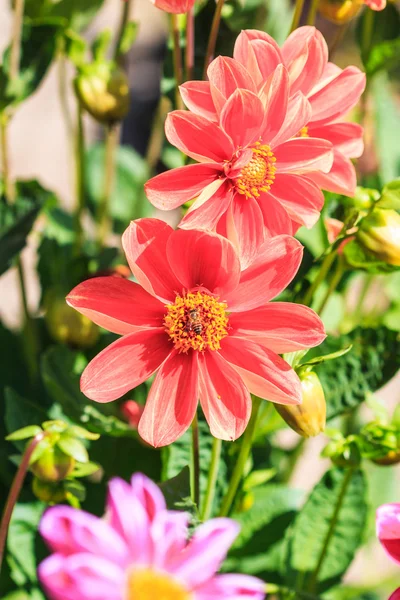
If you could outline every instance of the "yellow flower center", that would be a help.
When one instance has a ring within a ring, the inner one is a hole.
[[[228,318],[226,314],[227,305],[216,298],[202,292],[189,292],[183,296],[177,296],[174,304],[166,305],[167,312],[164,318],[164,325],[171,340],[178,351],[187,353],[190,349],[201,351],[208,349],[213,350],[220,350],[220,341],[228,335]]]
[[[301,138],[309,137],[308,128],[309,127],[305,126],[299,131],[296,137]]]
[[[253,154],[251,160],[242,169],[236,182],[236,188],[238,193],[250,198],[258,198],[262,192],[268,192],[275,179],[276,165],[275,167],[276,158],[268,145],[263,145],[258,141],[253,148]]]
[[[150,569],[142,569],[137,571],[132,571],[129,575],[126,600],[192,600],[192,594],[185,589],[180,583],[167,574],[156,572]]]

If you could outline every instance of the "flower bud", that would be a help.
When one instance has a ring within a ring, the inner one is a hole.
[[[87,112],[98,121],[104,123],[111,123],[122,120],[128,112],[130,104],[129,83],[125,73],[111,63],[93,63],[82,68],[80,73],[75,80],[75,90],[79,100]]]
[[[363,5],[363,0],[320,0],[318,7],[319,12],[323,17],[332,22],[339,25],[347,23],[357,15]]]
[[[74,469],[76,462],[74,458],[66,454],[56,446],[49,446],[39,457],[35,462],[30,465],[31,470],[38,479],[45,482],[58,482],[66,478]]]
[[[371,253],[378,259],[388,264],[396,266],[400,266],[400,216],[396,211],[388,209],[376,209],[362,221],[357,234],[358,243],[365,249]]]
[[[45,482],[35,477],[32,483],[32,490],[34,494],[38,499],[47,503],[54,504],[64,502],[67,498],[67,494],[62,483],[55,483]]]
[[[45,308],[47,309],[45,315],[45,321],[50,335],[54,340],[79,348],[88,348],[92,346],[97,342],[99,335],[99,328],[89,318],[81,314],[66,304],[65,298],[52,291],[45,297]]]
[[[301,436],[306,437],[310,437],[315,436],[324,431],[326,420],[326,403],[323,389],[319,379],[315,372],[307,372],[299,373],[302,390],[302,404],[293,406],[275,404],[275,408],[288,425]]]
[[[127,400],[129,401],[124,402],[121,408],[122,413],[129,423],[129,424],[133,429],[137,429],[139,422],[145,408],[139,404],[135,401],[131,400]]]
[[[390,450],[385,456],[378,458],[371,459],[373,463],[383,466],[389,466],[394,465],[400,463],[400,451],[392,450]]]

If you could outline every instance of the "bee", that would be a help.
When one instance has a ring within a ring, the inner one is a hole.
[[[203,330],[203,326],[200,321],[199,312],[195,309],[193,309],[189,311],[188,331],[192,331],[197,335],[201,335]]]

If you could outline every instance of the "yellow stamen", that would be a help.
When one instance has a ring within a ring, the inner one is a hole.
[[[165,328],[177,351],[186,353],[191,349],[201,351],[208,349],[213,350],[220,350],[220,341],[228,335],[228,318],[226,314],[227,305],[216,298],[202,292],[189,292],[183,296],[177,296],[174,304],[166,305],[167,312],[164,318]]]
[[[236,189],[238,193],[249,198],[258,198],[262,192],[268,192],[270,189],[275,179],[276,167],[275,165],[276,159],[269,146],[257,142],[253,148],[253,154],[250,160],[241,171],[236,183]]]
[[[296,137],[301,138],[309,137],[308,128],[309,127],[305,126],[299,131]]]
[[[133,569],[129,575],[128,582],[126,600],[192,600],[192,594],[186,590],[184,586],[167,574],[154,571],[150,569],[142,569],[135,571]]]

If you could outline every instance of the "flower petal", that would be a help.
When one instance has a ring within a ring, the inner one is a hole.
[[[322,34],[315,27],[303,26],[292,32],[285,42],[282,48],[282,54],[286,65],[289,71],[292,95],[299,91],[306,95],[318,83],[322,76],[328,60],[328,47]]]
[[[232,201],[233,194],[230,183],[227,180],[219,179],[208,186],[198,197],[192,205],[178,226],[184,229],[198,229],[213,230],[216,226],[218,221],[221,217],[228,209]]]
[[[257,91],[252,77],[244,66],[234,59],[226,56],[219,56],[211,62],[208,68],[207,73],[211,86],[212,91],[214,87],[221,94],[224,99],[228,99],[238,88],[249,90],[255,93]]]
[[[198,401],[198,368],[197,359],[198,353],[193,351],[188,354],[183,354],[174,353],[167,359],[158,372],[148,395],[144,411],[139,424],[138,430],[141,437],[148,443],[155,447],[161,447],[172,443],[188,429],[196,412]]]
[[[234,58],[240,62],[249,72],[252,76],[254,82],[258,85],[270,75],[282,61],[279,48],[274,40],[267,35],[267,39],[253,37],[255,31],[247,30],[240,33],[236,40],[234,50]],[[256,32],[261,34],[264,32]]]
[[[286,209],[279,200],[274,197],[270,192],[266,193],[263,193],[258,200],[260,208],[263,214],[265,233],[265,237],[273,237],[279,235],[294,235],[293,223]]]
[[[245,147],[253,143],[260,138],[261,130],[264,118],[263,104],[257,95],[247,90],[241,89],[236,89],[227,101],[221,113],[220,118],[221,127],[231,138],[235,147]]]
[[[214,294],[224,297],[238,285],[240,274],[240,264],[233,245],[226,239],[218,234],[196,230],[178,230],[171,235],[167,248],[167,258],[182,285],[188,290],[198,287],[204,287]]]
[[[212,434],[216,438],[232,441],[240,437],[245,429],[249,420],[251,411],[251,401],[249,393],[241,378],[218,352],[206,352],[199,357],[200,377],[200,402]]]
[[[232,335],[221,341],[221,354],[238,373],[251,393],[261,398],[282,404],[296,405],[301,403],[302,398],[301,385],[299,378],[290,365],[274,352],[249,339]]]
[[[308,124],[312,116],[311,106],[307,99],[301,93],[297,93],[296,95],[289,99],[286,116],[284,121],[280,130],[270,142],[270,146],[274,148],[294,137],[298,134],[300,130]]]
[[[376,516],[376,527],[377,535],[381,543],[392,559],[398,563],[400,563],[400,503],[390,503],[382,505],[378,508]]]
[[[253,309],[263,305],[276,296],[289,285],[296,274],[301,263],[303,252],[303,246],[295,239],[288,235],[281,235],[268,240],[260,247],[259,252],[255,260],[246,270],[242,271],[239,286],[225,298],[230,312],[240,312]]]
[[[189,81],[181,85],[179,89],[183,100],[188,109],[197,114],[211,121],[217,121],[217,114],[212,97],[210,85],[210,81]]]
[[[289,174],[277,174],[273,185],[269,193],[281,203],[293,220],[300,224],[310,228],[318,221],[324,202],[324,196],[319,187],[310,179],[304,176]]]
[[[154,519],[158,513],[163,511],[167,508],[165,499],[159,487],[150,479],[141,473],[135,473],[131,479],[131,487],[133,495],[138,498],[139,501],[144,508],[151,522]]]
[[[176,291],[179,287],[179,282],[166,260],[166,246],[173,229],[164,222],[157,219],[139,219],[131,222],[122,237],[122,244],[131,270],[142,287],[149,293],[167,301],[172,300],[176,297]]]
[[[152,566],[163,570],[169,573],[169,566],[184,549],[187,546],[189,517],[189,513],[167,510],[165,510],[157,514],[151,526],[151,534],[153,542],[153,549]]]
[[[232,335],[250,339],[262,345],[279,354],[310,348],[321,344],[326,337],[326,335],[322,321],[312,309],[302,305],[284,302],[271,302],[264,306],[249,311],[238,313],[231,313],[229,323],[232,328]]]
[[[254,260],[260,246],[264,240],[263,216],[258,203],[254,198],[245,198],[236,193],[234,198],[226,214],[225,224],[226,228],[226,234],[228,238],[236,248],[240,259],[241,268],[244,269]]]
[[[201,191],[218,177],[222,170],[218,164],[212,163],[197,164],[189,165],[172,169],[150,179],[145,185],[145,191],[148,199],[154,206],[162,210],[171,210],[196,197]]]
[[[314,127],[311,123],[308,129],[309,137],[316,137],[328,140],[332,143],[335,149],[339,151],[348,158],[357,158],[361,156],[364,150],[363,133],[363,127],[355,123],[343,122],[338,122],[318,127]]]
[[[108,330],[121,335],[127,334],[139,329],[154,327],[161,327],[165,309],[162,303],[156,298],[152,296],[136,283],[117,277],[98,277],[84,281],[74,288],[66,298],[67,303],[72,307],[89,318],[95,323]]]
[[[320,188],[339,194],[342,194],[350,197],[354,196],[355,191],[357,184],[357,178],[355,168],[351,161],[338,151],[334,149],[334,159],[332,167],[329,173],[315,172],[308,174],[308,177],[314,181]]]
[[[247,575],[229,573],[216,576],[196,590],[196,600],[247,600],[263,600],[265,597],[266,584],[258,578]]]
[[[283,143],[273,150],[276,158],[276,166],[278,172],[295,172],[298,174],[319,170],[328,173],[332,167],[333,157],[333,151],[332,144],[328,141],[316,138],[296,138]]]
[[[283,65],[278,65],[275,71],[268,78],[259,93],[265,107],[265,112],[264,123],[261,136],[264,142],[268,142],[274,139],[280,130],[284,122],[287,113],[289,94],[289,82],[287,70]]]
[[[171,351],[167,336],[163,328],[138,331],[127,335],[115,341],[94,358],[85,369],[81,377],[81,390],[87,397],[98,402],[107,402],[117,399],[150,377],[166,358]]]
[[[222,162],[225,160],[230,160],[234,152],[234,148],[231,140],[221,128],[215,123],[188,111],[177,110],[168,114],[165,125],[166,136],[169,142],[188,156],[200,162]]]

